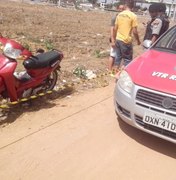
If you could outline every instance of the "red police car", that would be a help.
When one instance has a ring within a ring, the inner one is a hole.
[[[171,142],[176,143],[176,26],[174,26],[158,39],[156,43],[148,50],[146,51],[140,56],[135,59],[122,71],[116,84],[114,93],[115,109],[120,118],[129,124],[141,130]]]

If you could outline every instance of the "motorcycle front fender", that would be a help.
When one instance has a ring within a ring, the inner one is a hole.
[[[17,65],[16,61],[11,61],[5,65],[1,70],[0,68],[0,77],[2,78],[6,88],[7,92],[8,95],[11,101],[16,101],[18,100],[16,88],[16,82],[15,78],[13,74],[15,70]]]

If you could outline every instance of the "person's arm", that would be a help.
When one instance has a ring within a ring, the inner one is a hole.
[[[137,16],[135,15],[132,22],[132,32],[136,40],[138,45],[140,45],[141,44],[138,33],[137,28],[138,24],[137,20]]]
[[[141,44],[138,33],[137,28],[138,27],[133,27],[132,32],[133,30],[133,34],[136,40],[138,45],[140,45]]]
[[[114,38],[114,26],[111,26],[110,31],[110,33],[111,43]]]
[[[151,26],[152,24],[152,39],[151,40],[152,44],[157,40],[160,34],[160,33],[162,26],[162,20],[158,18],[157,18],[152,22]]]
[[[111,46],[114,47],[116,43],[116,38],[117,30],[117,26],[115,26],[112,31],[111,42]]]
[[[114,27],[113,27],[111,40],[112,42],[111,41],[111,46],[114,47],[116,46],[116,38],[118,27],[117,22],[117,18],[116,16]]]
[[[158,39],[158,35],[154,34],[153,33],[151,40],[151,44],[152,44]]]
[[[116,26],[115,28],[116,24],[115,26],[116,21],[116,17],[118,16],[116,16],[112,18],[111,23],[111,27],[110,32],[111,38],[110,36],[111,40],[111,46],[114,47],[115,45],[116,35],[116,31],[115,33],[116,29],[115,31]]]

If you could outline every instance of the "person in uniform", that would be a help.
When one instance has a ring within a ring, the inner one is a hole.
[[[149,6],[149,11],[151,18],[151,19],[147,24],[147,25],[144,37],[144,42],[145,40],[149,40],[151,41],[151,45],[166,31],[169,27],[169,21],[165,15],[166,6],[162,3],[153,3],[153,4]]]
[[[169,29],[169,26],[170,22],[167,15],[166,14],[166,5],[163,3],[159,3],[158,13],[159,17],[162,21],[162,27],[160,33],[160,35],[158,36],[160,36],[164,33]]]

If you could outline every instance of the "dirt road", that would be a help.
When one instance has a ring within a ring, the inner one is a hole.
[[[114,83],[112,82],[109,86],[84,92],[84,93],[60,100],[55,100],[55,106],[47,109],[42,109],[36,112],[29,112],[23,114],[10,125],[1,129],[0,136],[0,174],[1,180],[35,180],[52,179],[76,180],[81,180],[85,179],[90,180],[137,180],[146,179],[154,180],[158,179],[163,180],[175,180],[176,160],[176,146],[135,129],[120,121],[118,121],[114,112],[113,101],[113,93]]]

